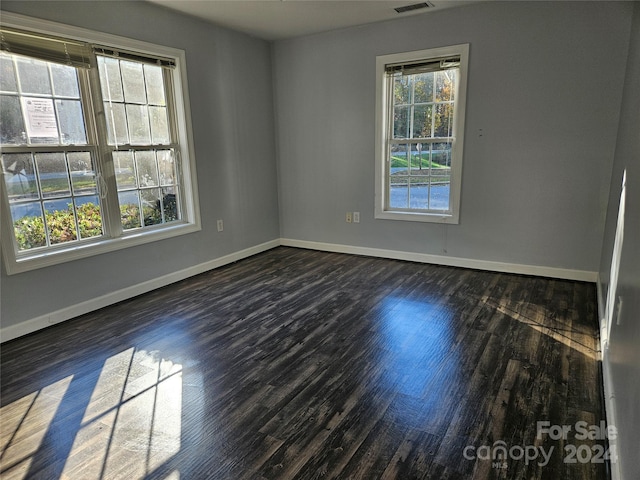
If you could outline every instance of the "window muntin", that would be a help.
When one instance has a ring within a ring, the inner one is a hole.
[[[377,58],[378,85],[377,116],[377,152],[378,166],[376,172],[376,218],[458,223],[462,150],[468,44],[403,54],[386,55]]]
[[[2,54],[0,58],[0,97],[3,182],[1,181],[3,245],[7,271],[11,274],[195,231],[200,228],[184,63],[184,51],[7,13],[3,18]],[[122,101],[115,101],[114,95],[103,97],[104,88],[98,65],[98,56],[113,59],[121,71],[121,62],[128,62]],[[31,231],[34,222],[38,224],[38,241],[19,244],[13,220],[33,216],[26,226]],[[115,153],[132,156],[131,184],[121,183],[126,174],[122,169],[117,174],[113,159]],[[122,105],[122,121],[109,123],[103,112],[105,103]],[[47,217],[53,214],[64,216],[65,235],[50,227],[61,223]],[[50,120],[36,125],[25,113],[26,108],[39,112],[39,119]],[[27,107],[22,98],[38,100]],[[33,81],[34,75],[49,82]]]
[[[174,151],[169,149],[161,150],[140,150],[114,151],[113,155],[122,228],[128,230],[176,221],[181,218],[177,179],[174,156]]]
[[[0,136],[3,146],[2,169],[16,246],[19,252],[103,236],[101,207],[97,185],[93,145],[89,144],[79,84],[80,73],[76,68],[26,57],[0,52],[3,80],[0,89],[0,109],[2,113]]]
[[[170,111],[167,102],[167,69],[159,66],[140,61],[116,58],[98,54],[97,58],[103,105],[107,124],[108,148],[111,153],[115,174],[121,227],[125,231],[178,221],[182,218],[181,198],[176,165],[178,144],[172,140],[170,129]]]
[[[87,136],[78,80],[78,73],[76,68],[16,55],[11,55],[1,51],[0,56],[2,72],[2,81],[0,86],[2,121],[0,128],[0,140],[3,146],[10,145],[33,145],[40,144],[63,145],[87,145]]]
[[[457,85],[458,67],[423,73],[406,72],[402,69],[389,74],[388,82],[393,90],[392,105],[392,118],[389,124],[389,161],[387,210],[399,210],[449,213],[450,209],[450,189],[451,153],[453,133],[454,101]]]

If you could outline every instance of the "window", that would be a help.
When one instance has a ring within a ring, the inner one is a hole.
[[[431,222],[458,223],[459,215],[467,65],[468,61],[468,44],[377,57],[377,78],[376,197],[376,218]]]
[[[3,248],[8,272],[13,273],[186,233],[200,229],[195,187],[195,172],[190,135],[183,52],[173,49],[3,13],[0,60],[0,141],[2,145],[2,188]]]

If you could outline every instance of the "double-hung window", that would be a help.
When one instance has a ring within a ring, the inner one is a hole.
[[[8,272],[14,273],[199,230],[194,161],[190,135],[183,52],[122,38],[10,15],[10,25],[3,24],[0,31],[0,141],[2,145],[2,245]]]
[[[466,44],[460,45],[377,57],[376,218],[447,223],[458,223],[459,216],[468,48]]]

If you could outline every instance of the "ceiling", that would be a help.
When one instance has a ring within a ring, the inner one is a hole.
[[[472,3],[482,0],[428,0],[432,6],[424,9],[398,14],[394,8],[420,3],[426,0],[147,0],[152,2],[183,13],[266,40],[276,40],[311,34],[398,18],[404,16],[422,14]]]

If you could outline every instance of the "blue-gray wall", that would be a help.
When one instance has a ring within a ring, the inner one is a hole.
[[[3,267],[1,282],[1,316],[3,328],[229,254],[279,237],[279,220],[274,139],[271,56],[269,43],[194,19],[145,2],[59,2],[19,2],[3,1],[0,7],[4,10],[183,49],[186,53],[202,225],[200,232],[8,277]],[[217,233],[216,219],[224,219],[224,232]]]
[[[621,254],[616,297],[622,299],[621,309],[617,310],[611,328],[608,350],[605,354],[605,367],[608,371],[611,391],[619,435],[618,441],[621,459],[620,472],[623,479],[640,479],[640,460],[638,453],[640,442],[640,223],[640,4],[636,1],[620,119],[620,125],[614,163],[600,272],[601,288],[601,305],[604,304],[608,287],[623,173],[626,169],[626,193],[623,244]]]
[[[366,247],[594,272],[598,269],[633,5],[628,2],[535,2],[488,2],[354,28],[277,42],[274,47],[281,232],[282,238]],[[384,54],[422,49],[470,42],[470,56],[460,225],[447,225],[374,219],[375,56]],[[346,211],[361,211],[361,224],[346,224]]]

